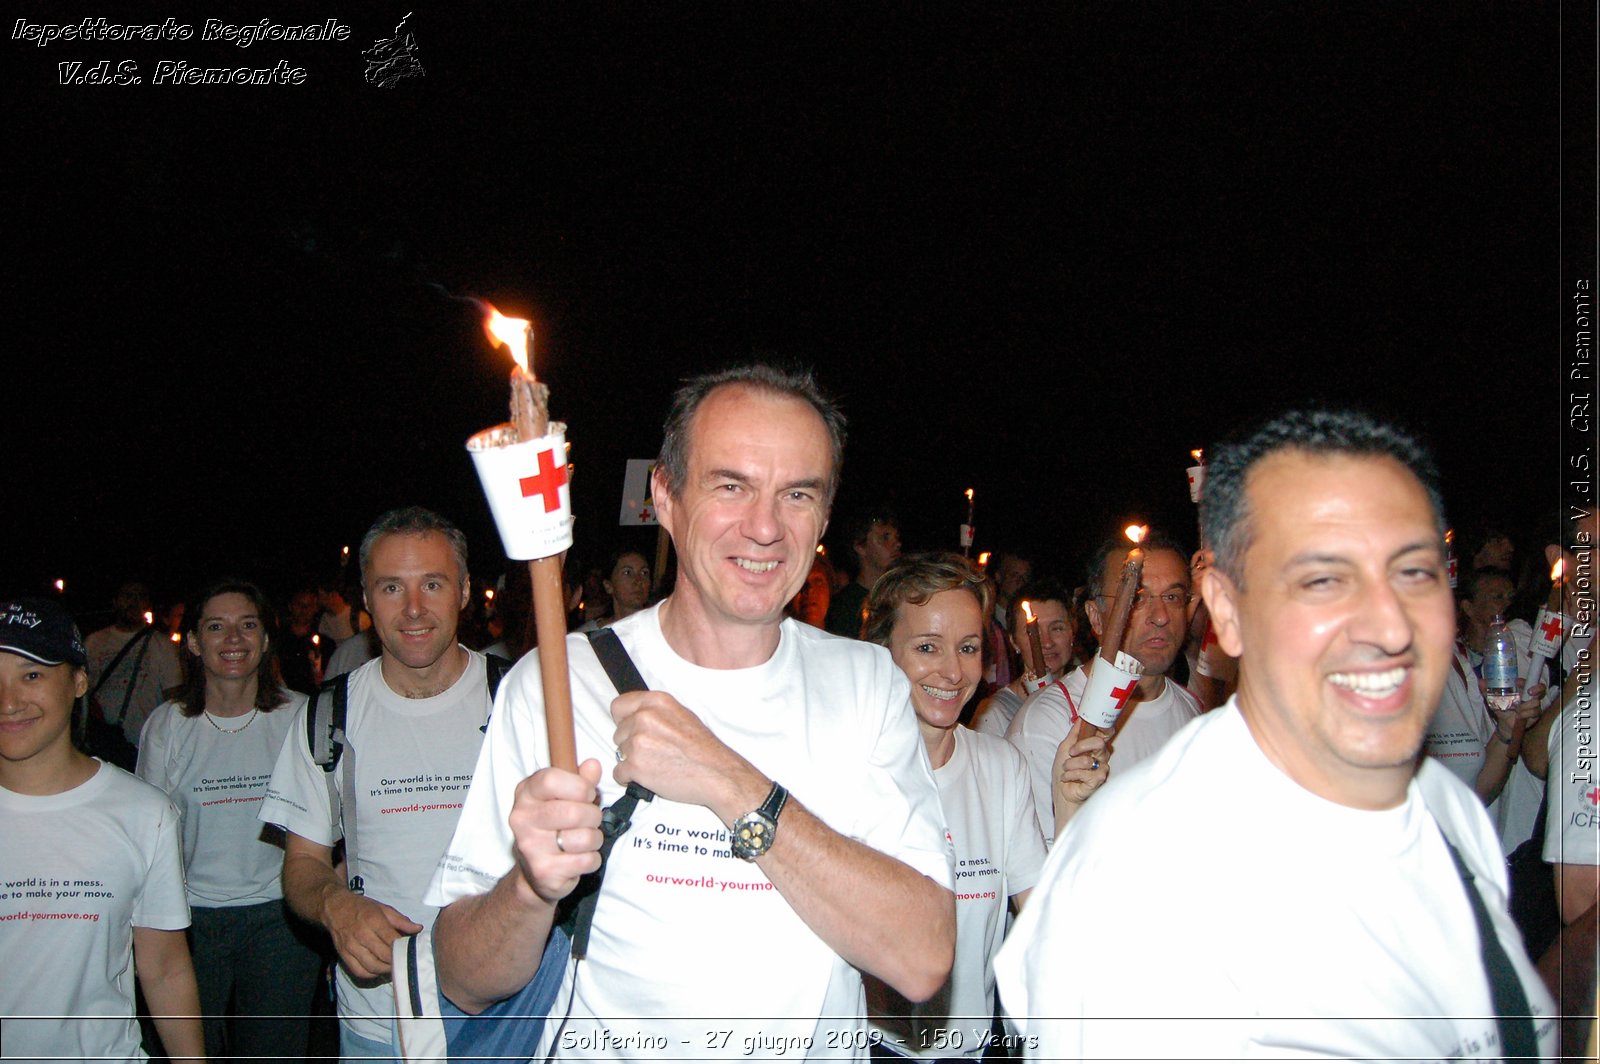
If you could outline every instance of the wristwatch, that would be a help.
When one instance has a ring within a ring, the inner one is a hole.
[[[730,828],[730,847],[733,855],[747,861],[752,861],[768,852],[775,841],[778,818],[788,799],[788,793],[782,785],[774,782],[772,788],[764,802],[757,809],[738,818]]]

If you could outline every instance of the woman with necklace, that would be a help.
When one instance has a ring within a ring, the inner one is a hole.
[[[210,585],[187,610],[185,681],[150,717],[142,730],[137,775],[165,791],[181,813],[183,854],[192,916],[191,939],[209,1060],[303,1054],[308,1032],[307,1018],[321,961],[283,902],[281,889],[282,841],[266,832],[255,817],[278,756],[305,696],[283,689],[269,631],[272,609],[260,589],[244,581],[224,580]]]

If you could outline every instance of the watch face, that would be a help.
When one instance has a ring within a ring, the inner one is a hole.
[[[776,823],[758,811],[745,815],[735,822],[731,840],[731,849],[735,855],[748,860],[763,855],[771,846],[775,833]]]

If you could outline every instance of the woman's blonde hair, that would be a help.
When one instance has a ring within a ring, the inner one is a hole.
[[[875,583],[866,600],[864,634],[866,640],[888,647],[899,608],[906,603],[923,605],[939,592],[961,589],[969,590],[979,603],[981,617],[988,618],[992,607],[992,593],[985,579],[964,556],[950,552],[922,552],[904,556],[889,568]]]

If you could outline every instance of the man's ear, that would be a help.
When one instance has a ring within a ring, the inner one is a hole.
[[[1085,611],[1093,633],[1097,640],[1102,639],[1103,618],[1101,612],[1098,598],[1091,596],[1085,602]]]
[[[1237,599],[1239,592],[1229,577],[1216,568],[1208,568],[1201,576],[1200,580],[1202,597],[1209,611],[1213,628],[1220,646],[1230,657],[1239,658],[1243,652],[1243,640]]]
[[[459,609],[465,610],[469,602],[471,593],[471,585],[470,574],[463,574],[461,582],[461,595]]]
[[[664,468],[658,464],[651,469],[651,498],[658,524],[665,528],[670,538],[673,532],[674,504],[667,485]]]

